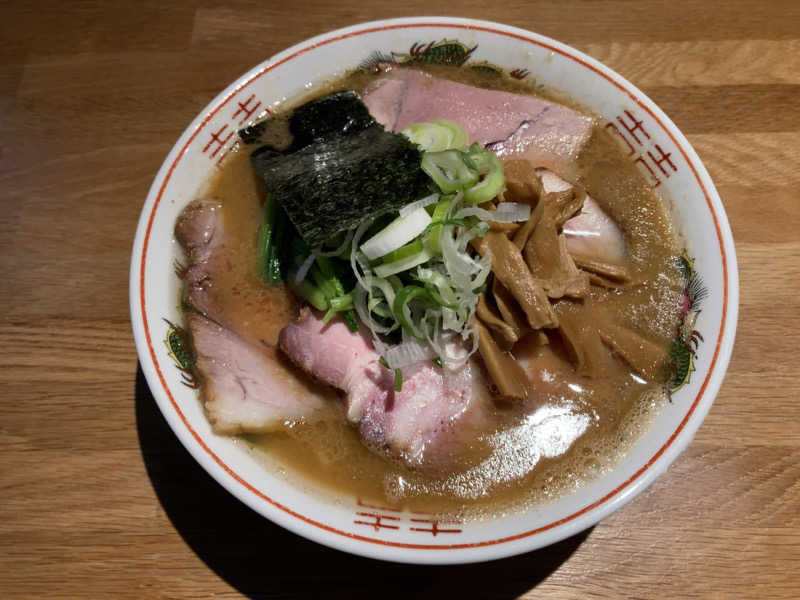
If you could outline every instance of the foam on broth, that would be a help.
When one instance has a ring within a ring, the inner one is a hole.
[[[316,423],[287,425],[286,431],[241,437],[266,466],[302,483],[368,501],[394,505],[418,512],[458,514],[464,518],[486,518],[554,499],[608,471],[640,436],[667,400],[663,380],[648,382],[634,376],[622,360],[613,360],[613,367],[602,380],[576,376],[557,340],[546,347],[529,340],[513,349],[537,389],[536,407],[522,408],[497,402],[488,428],[465,451],[451,472],[437,476],[425,475],[368,450],[360,441],[357,431],[346,422],[343,402],[336,391],[317,386],[312,390],[326,398],[329,413]],[[615,291],[592,286],[591,304],[613,312],[617,322],[641,333],[666,353],[677,323],[677,309],[682,283],[675,258],[679,253],[674,233],[662,203],[604,130],[598,126],[578,160],[574,177],[626,232],[632,278],[642,284]],[[277,342],[277,332],[296,313],[297,304],[285,288],[261,286],[255,275],[255,240],[265,188],[250,164],[248,146],[232,151],[209,187],[209,194],[222,202],[225,222],[240,243],[229,250],[233,266],[226,284],[240,291],[242,310],[254,311],[250,317],[254,331],[271,345]],[[464,69],[436,68],[434,74],[474,85],[531,94],[533,88],[505,77],[484,77]],[[341,89],[362,90],[372,76],[359,73],[336,82],[303,99]],[[538,89],[536,94],[568,104],[575,104]],[[292,377],[303,377],[287,367]]]

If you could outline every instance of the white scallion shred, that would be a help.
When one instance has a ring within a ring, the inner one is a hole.
[[[344,240],[340,246],[333,250],[327,251],[323,251],[319,249],[314,252],[314,254],[328,257],[337,256],[346,250],[350,245],[355,231],[351,230],[347,232]]]
[[[495,211],[490,211],[476,207],[467,207],[460,210],[454,215],[456,219],[472,216],[476,216],[484,221],[492,221],[502,223],[510,223],[527,221],[530,217],[531,212],[530,205],[510,202],[504,202],[498,204]]]
[[[400,209],[399,213],[400,217],[404,217],[409,214],[420,208],[423,208],[438,201],[441,196],[435,193],[407,205]]]
[[[295,276],[295,284],[300,285],[304,281],[306,277],[308,272],[313,264],[315,259],[315,254],[312,252],[304,261],[299,267]]]
[[[353,296],[355,309],[362,323],[371,331],[373,344],[390,369],[400,369],[420,361],[438,357],[445,368],[454,369],[464,364],[477,349],[477,332],[472,325],[479,294],[491,271],[492,255],[480,257],[468,246],[471,240],[487,233],[490,221],[510,223],[524,221],[530,217],[530,206],[502,201],[493,212],[466,204],[462,192],[457,192],[449,201],[449,208],[438,231],[441,254],[434,254],[425,242],[432,223],[426,207],[443,199],[440,194],[433,194],[406,205],[392,223],[365,242],[360,242],[375,219],[367,220],[348,235],[351,245],[350,264],[357,281]],[[423,250],[390,263],[382,263],[379,258],[421,238]],[[396,306],[395,300],[409,278],[428,291],[404,295],[405,302]],[[402,342],[391,346],[381,337],[398,329],[402,332]],[[331,254],[341,254],[342,247]],[[403,273],[403,282],[396,276]]]
[[[375,274],[381,277],[388,277],[395,274],[412,269],[414,267],[426,262],[432,258],[431,253],[424,249],[423,250],[406,258],[390,263],[377,266],[374,270]]]
[[[414,239],[426,230],[427,226],[431,223],[431,217],[424,208],[420,207],[409,213],[396,219],[361,245],[359,249],[370,260],[375,260],[401,247]]]
[[[401,343],[390,347],[384,356],[389,368],[394,369],[402,368],[424,360],[429,360],[434,358],[438,355],[433,348],[428,344],[424,343],[412,338]]]
[[[363,236],[374,221],[374,219],[367,219],[358,226],[355,231],[352,240],[351,254],[350,258],[351,268],[360,286],[364,289],[367,287],[361,273],[368,273],[368,268],[363,260],[361,260],[358,249],[360,241]]]

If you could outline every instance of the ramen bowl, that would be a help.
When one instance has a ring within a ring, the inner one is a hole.
[[[264,517],[306,538],[354,554],[407,563],[464,563],[500,558],[546,546],[584,530],[626,504],[655,480],[689,443],[710,408],[723,379],[733,346],[738,308],[738,276],[733,241],[722,203],[708,174],[692,147],[670,119],[635,86],[591,57],[544,36],[505,25],[468,19],[423,17],[378,21],[345,28],[307,40],[262,62],[228,86],[192,122],[169,153],[153,183],[141,214],[132,255],[130,287],[132,322],[140,363],[155,399],[174,433],[201,466],[228,491]],[[488,519],[467,522],[410,512],[342,493],[334,494],[265,466],[248,445],[233,437],[214,435],[196,391],[185,385],[185,375],[170,344],[171,323],[181,323],[180,282],[173,269],[179,251],[172,232],[177,217],[186,204],[199,195],[236,141],[236,131],[277,105],[300,97],[314,87],[356,68],[382,62],[437,62],[456,68],[488,68],[562,92],[595,114],[665,203],[685,250],[684,263],[688,280],[678,329],[672,344],[671,400],[654,418],[651,425],[609,473],[549,503]]]

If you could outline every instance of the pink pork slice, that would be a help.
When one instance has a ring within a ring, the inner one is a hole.
[[[289,373],[281,363],[276,349],[247,342],[231,331],[196,313],[191,313],[187,318],[188,329],[191,333],[196,355],[196,368],[202,379],[206,413],[216,433],[263,432],[277,430],[292,422],[312,419],[323,409],[326,399],[301,380]]]
[[[562,105],[533,97],[501,91],[483,89],[432,76],[417,70],[397,68],[379,77],[366,88],[362,97],[373,116],[388,129],[400,131],[412,123],[429,121],[436,118],[448,119],[459,123],[467,134],[470,142],[477,142],[495,151],[501,159],[522,158],[529,159],[536,167],[546,167],[558,172],[566,172],[592,134],[592,119]]]
[[[215,283],[223,270],[229,269],[225,252],[226,232],[220,203],[207,197],[190,202],[176,221],[175,235],[187,253],[188,263],[184,275],[184,301],[195,310],[187,311],[186,321],[196,355],[196,370],[203,384],[201,392],[209,421],[217,433],[263,432],[281,429],[295,421],[323,418],[325,403],[339,401],[335,393],[298,377],[286,370],[286,360],[277,352],[277,326],[271,338],[266,329],[241,320],[242,311],[233,311],[234,306],[224,300],[221,289]]]
[[[318,379],[345,392],[348,420],[358,426],[362,438],[371,448],[399,457],[411,466],[436,469],[455,459],[487,418],[485,410],[489,396],[478,370],[468,363],[455,371],[445,371],[427,360],[403,369],[403,385],[401,391],[394,391],[394,374],[379,363],[379,356],[364,333],[354,334],[341,322],[332,322],[326,325],[311,310],[305,309],[298,320],[285,327],[280,333],[279,346],[295,364]]]
[[[618,265],[625,264],[627,257],[627,247],[624,232],[591,196],[587,195],[580,213],[565,222],[563,229],[566,239],[567,248],[573,256],[580,256]],[[536,172],[540,177],[545,192],[567,190],[573,186],[557,175],[545,169],[537,169]]]

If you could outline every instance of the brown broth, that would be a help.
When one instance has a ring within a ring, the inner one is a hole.
[[[556,498],[609,470],[638,438],[666,400],[664,381],[646,381],[634,376],[622,360],[614,359],[606,376],[595,380],[576,375],[557,339],[544,346],[530,338],[513,348],[536,390],[535,406],[510,406],[497,402],[490,424],[450,473],[438,476],[425,475],[368,450],[360,441],[356,429],[346,423],[343,403],[333,391],[327,394],[330,410],[323,420],[313,423],[295,423],[282,432],[242,437],[269,468],[278,469],[296,480],[373,501],[431,513],[458,513],[466,518],[483,518]],[[639,332],[662,349],[665,357],[677,322],[677,306],[682,282],[675,261],[678,250],[674,233],[662,203],[608,135],[596,126],[592,138],[579,158],[575,178],[625,231],[632,277],[641,284],[614,291],[592,286],[589,309],[614,314],[616,322]],[[233,270],[226,284],[239,291],[240,311],[249,311],[255,333],[274,345],[278,330],[297,312],[295,302],[283,287],[265,288],[254,275],[255,239],[265,190],[250,166],[248,150],[241,148],[231,153],[209,188],[211,194],[222,202],[225,218],[240,245],[230,249],[232,263],[244,266]],[[463,69],[437,68],[436,75],[486,87],[544,96],[576,107],[576,103],[505,77],[487,78]],[[362,90],[372,76],[357,74],[316,91],[304,100],[338,89]]]

